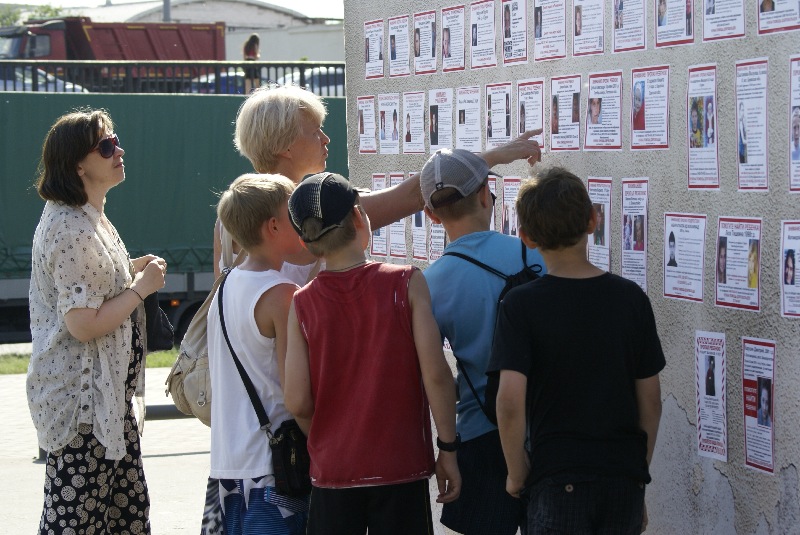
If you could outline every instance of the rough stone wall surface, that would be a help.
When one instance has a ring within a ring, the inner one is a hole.
[[[798,474],[800,450],[800,320],[780,316],[780,221],[800,218],[800,196],[788,192],[788,151],[789,57],[800,53],[800,31],[757,35],[757,2],[745,1],[746,38],[704,43],[702,39],[703,2],[694,2],[694,45],[655,48],[653,0],[646,1],[647,46],[646,51],[615,54],[611,53],[611,3],[606,3],[606,43],[603,55],[572,58],[572,34],[567,24],[566,59],[503,68],[498,44],[498,67],[471,71],[468,55],[464,72],[442,73],[440,57],[436,75],[390,78],[387,60],[384,79],[365,80],[363,22],[382,19],[388,35],[387,18],[435,9],[441,29],[441,9],[458,3],[411,0],[388,3],[345,0],[345,43],[347,67],[348,150],[351,179],[360,186],[369,187],[371,173],[420,170],[428,155],[359,155],[356,96],[479,85],[484,96],[485,84],[533,78],[545,78],[545,138],[549,130],[549,79],[555,75],[582,74],[581,127],[586,117],[587,74],[621,69],[624,78],[622,94],[622,152],[544,153],[544,165],[563,165],[584,179],[588,176],[613,177],[611,272],[620,273],[621,184],[622,178],[650,177],[647,284],[668,364],[661,375],[664,411],[652,467],[653,483],[648,487],[649,533],[782,534],[800,533],[800,496]],[[735,122],[735,62],[755,58],[769,58],[768,107],[769,192],[737,192],[737,132]],[[771,476],[745,467],[741,336],[774,340],[777,344],[775,368],[775,473]],[[762,217],[761,312],[716,307],[714,279],[717,220],[719,216]],[[726,334],[728,462],[698,456],[694,337],[696,329]],[[686,122],[688,66],[716,63],[720,184],[719,191],[687,190],[687,149]],[[663,298],[664,212],[706,214],[703,303]],[[631,68],[670,65],[670,149],[659,151],[630,151]],[[528,176],[528,165],[521,163],[496,168],[504,175]],[[529,55],[532,59],[533,8],[528,2]],[[501,9],[499,0],[494,6],[498,36],[500,31]],[[516,83],[512,91],[512,109],[516,109]],[[468,28],[470,4],[466,4],[466,24]],[[573,0],[567,0],[567,13],[571,11]]]

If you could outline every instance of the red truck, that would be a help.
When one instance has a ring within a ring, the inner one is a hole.
[[[225,24],[221,22],[202,24],[180,23],[96,23],[85,17],[65,17],[51,20],[33,20],[21,26],[0,28],[0,59],[41,60],[50,62],[95,60],[108,62],[115,61],[225,61]],[[197,74],[188,69],[177,69],[155,66],[143,66],[125,72],[129,76],[135,78],[149,78],[190,79]],[[79,70],[72,71],[66,65],[55,72],[59,76],[63,67],[65,76],[79,83],[88,79],[107,78],[111,66],[97,67],[98,72]],[[120,79],[119,75],[115,74],[114,79]]]

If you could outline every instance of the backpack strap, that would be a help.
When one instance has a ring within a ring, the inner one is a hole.
[[[443,256],[452,256],[460,258],[469,262],[505,280],[509,277],[496,269],[481,262],[467,255],[457,252],[448,251],[448,252],[443,253]]]
[[[481,400],[475,388],[466,371],[462,361],[453,353],[456,360],[458,369],[465,379],[469,387],[481,410],[487,418],[491,423],[492,419],[484,404]]]

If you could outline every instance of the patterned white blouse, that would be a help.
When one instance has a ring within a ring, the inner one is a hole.
[[[106,450],[106,459],[117,460],[125,456],[124,421],[126,412],[125,383],[131,351],[132,321],[129,317],[117,329],[86,343],[79,341],[69,333],[64,320],[65,313],[75,308],[99,309],[103,302],[120,294],[131,284],[133,269],[128,253],[114,226],[89,203],[78,208],[47,201],[33,239],[31,280],[29,294],[32,341],[32,353],[26,384],[29,407],[38,436],[39,447],[47,451],[54,451],[67,445],[77,434],[80,423],[93,425],[93,433]],[[141,309],[136,317],[145,318]]]

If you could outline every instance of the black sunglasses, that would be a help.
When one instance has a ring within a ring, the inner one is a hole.
[[[98,151],[102,157],[107,159],[113,157],[116,147],[120,147],[120,141],[117,135],[115,134],[111,136],[100,141],[97,146],[90,152]]]

